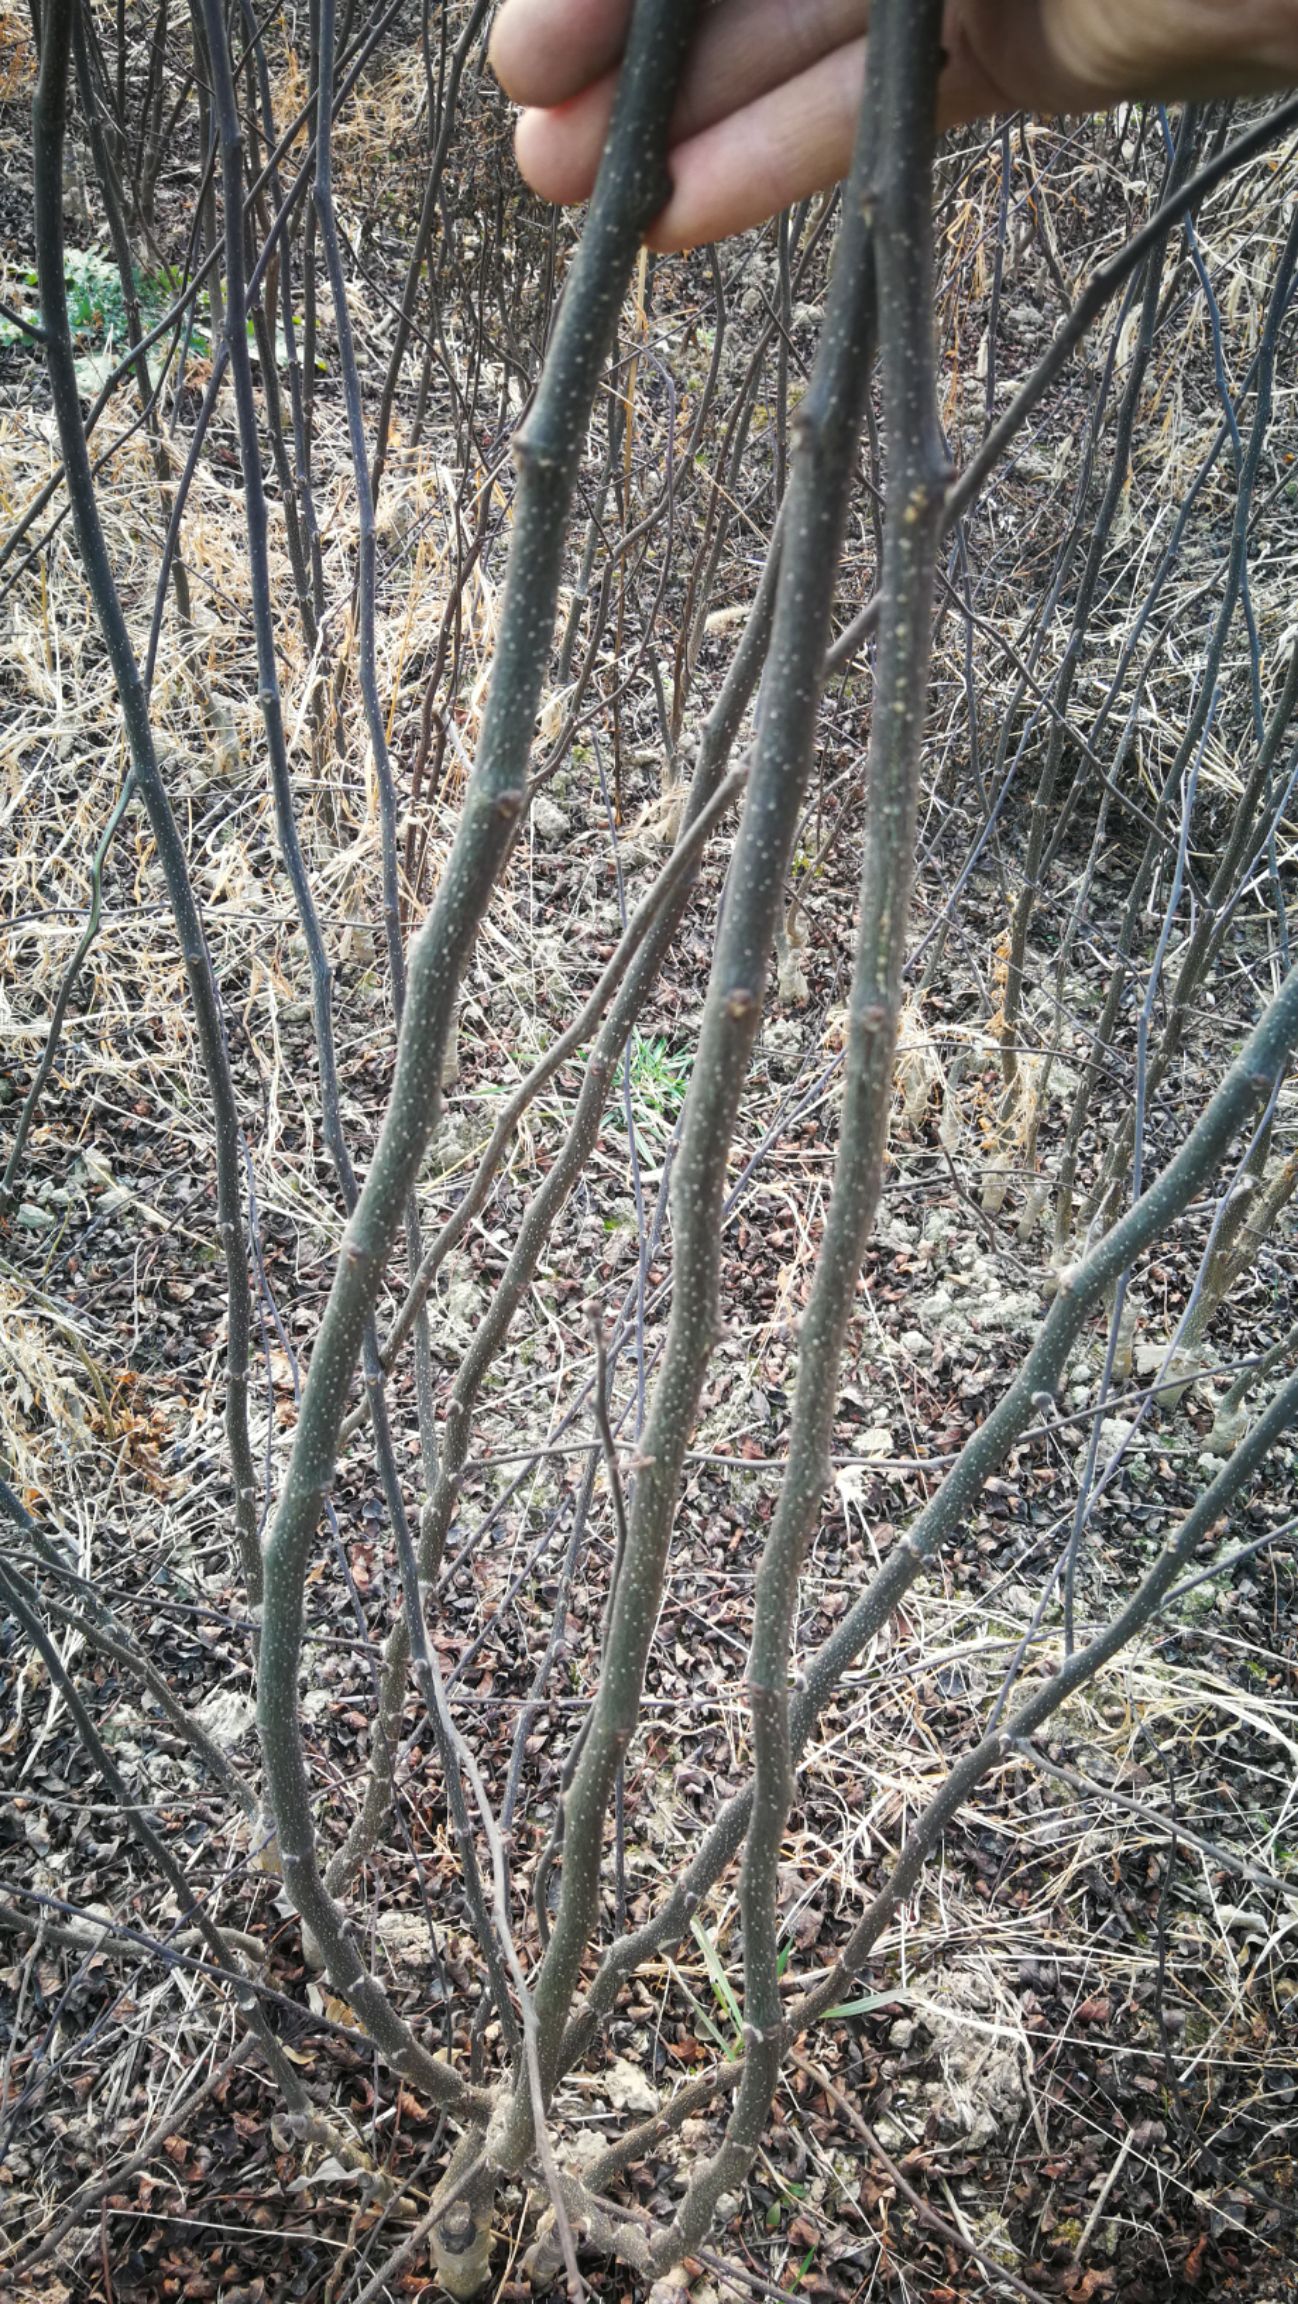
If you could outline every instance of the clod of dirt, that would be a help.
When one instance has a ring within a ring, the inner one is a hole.
[[[566,838],[570,830],[569,819],[553,800],[541,793],[534,801],[531,812],[531,820],[536,837],[548,843],[556,843]]]
[[[219,1748],[228,1752],[238,1745],[251,1728],[255,1718],[255,1706],[250,1695],[236,1689],[218,1688],[199,1706],[196,1715],[200,1725]]]
[[[990,1975],[972,1968],[958,1968],[938,1976],[925,1998],[922,2014],[940,2062],[941,2077],[933,2089],[933,2107],[942,2123],[964,2137],[970,2148],[976,2151],[1019,2123],[1027,2101],[1024,2074],[1030,2055],[1017,2011],[1000,1996]]]

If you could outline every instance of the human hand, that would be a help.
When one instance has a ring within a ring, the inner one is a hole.
[[[870,0],[715,0],[702,19],[675,116],[669,161],[674,191],[648,238],[662,250],[686,247],[736,232],[837,181],[848,170],[864,74]],[[1048,113],[1090,110],[1128,98],[1219,96],[1298,83],[1298,0],[948,0],[938,113],[944,128],[1016,108]],[[491,60],[507,93],[523,106],[515,143],[522,173],[543,197],[562,204],[583,200],[595,181],[631,0],[505,0],[492,37]]]

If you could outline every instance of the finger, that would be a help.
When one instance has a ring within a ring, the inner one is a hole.
[[[705,14],[693,44],[673,127],[674,139],[681,140],[740,109],[865,32],[868,27],[869,0],[715,0]],[[491,62],[508,94],[527,107],[554,107],[568,102],[612,67],[620,53],[628,17],[625,0],[506,0],[492,41]]]
[[[1064,72],[1074,83],[1104,90],[1107,98],[1142,95],[1154,90],[1166,97],[1260,92],[1292,83],[1298,68],[1298,16],[1291,5],[1265,0],[1146,0],[1134,8],[1128,0],[1046,0],[1043,16],[1048,42]]]
[[[865,35],[869,27],[869,0],[715,0],[704,15],[691,50],[689,64],[673,122],[673,142],[681,142],[746,107]]]
[[[673,194],[647,236],[651,246],[664,251],[687,248],[749,228],[797,201],[833,187],[850,169],[865,74],[866,41],[857,37],[779,85],[673,146],[668,158]],[[939,86],[939,125],[944,128],[970,122],[1005,107],[1002,96],[967,43],[957,38],[951,43]],[[598,141],[610,96],[605,94],[598,133],[594,116],[582,125],[591,142],[583,156],[583,172],[598,162]]]
[[[568,101],[546,109],[525,109],[515,127],[515,151],[521,173],[542,199],[564,206],[587,199],[592,189],[603,146],[616,84],[616,73],[609,72]]]
[[[671,147],[668,165],[674,192],[648,237],[652,246],[664,250],[695,246],[760,223],[781,207],[834,184],[848,167],[864,72],[865,43],[861,39]],[[615,73],[610,73],[565,104],[523,112],[516,127],[516,154],[521,171],[536,192],[552,203],[568,205],[588,198],[595,179],[615,89]]]
[[[691,246],[761,223],[780,208],[833,185],[848,170],[864,73],[865,40],[852,37],[790,74],[789,59],[827,38],[838,24],[868,17],[868,0],[721,0],[709,11],[673,126],[669,164],[674,190],[648,239],[663,251]],[[939,125],[948,128],[1026,103],[1060,110],[1087,98],[1087,86],[1060,68],[1044,37],[1039,0],[965,0],[947,11],[947,61],[939,83]],[[517,127],[520,169],[540,195],[562,205],[584,200],[592,188],[608,124],[617,76],[611,69],[561,104],[525,111]],[[550,9],[555,0],[508,0],[508,8]],[[621,0],[563,0],[574,8],[615,7]]]
[[[808,166],[793,149],[803,128],[809,158],[822,131],[825,102],[835,97],[832,77],[815,74],[862,24],[863,0],[721,0],[708,13],[698,36],[672,124],[673,175],[679,163],[698,176],[708,214],[724,180],[727,213],[731,191],[747,217],[749,164],[742,141],[753,136],[752,168],[768,166],[767,142],[780,145],[784,178],[801,183]],[[564,96],[530,93],[541,84],[539,74],[501,80],[514,94],[524,85],[526,110],[516,130],[516,153],[523,175],[544,198],[561,205],[586,199],[592,187],[610,116],[617,75],[610,69]],[[682,159],[681,148],[714,126],[731,131]],[[499,21],[504,25],[513,11],[542,13],[548,0],[510,0]],[[580,0],[581,7],[610,6],[610,0]],[[773,113],[761,109],[761,98],[776,99]],[[798,106],[811,106],[805,121],[799,121]],[[833,101],[836,127],[843,107]]]
[[[725,236],[761,222],[784,206],[831,187],[848,171],[864,77],[865,41],[857,38],[787,80],[674,144],[668,158],[673,194],[647,237],[654,248],[673,251]],[[517,158],[523,174],[541,197],[564,206],[588,198],[598,168],[615,87],[612,71],[565,104],[523,113],[516,131]],[[965,47],[957,41],[939,90],[942,125],[975,118],[997,106],[996,94]]]
[[[861,38],[840,48],[785,83],[675,146],[669,156],[672,196],[647,237],[654,248],[675,251],[741,231],[797,201],[834,185],[849,169],[865,68],[865,42]]]
[[[507,94],[520,105],[546,107],[562,104],[605,74],[616,62],[624,46],[631,0],[504,0],[491,36],[488,59]]]

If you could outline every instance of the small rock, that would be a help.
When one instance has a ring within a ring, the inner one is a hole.
[[[399,1910],[389,1910],[379,1915],[376,1925],[376,1932],[385,1949],[394,1962],[419,1968],[427,1967],[431,1956],[428,1924],[423,1914]]]
[[[569,2168],[579,2177],[583,2177],[588,2169],[604,2155],[607,2139],[593,2127],[579,2128],[566,2142],[565,2157]]]
[[[111,1933],[113,1926],[113,1915],[103,1903],[89,1903],[82,1907],[71,1923],[74,1931],[83,1941],[92,1946],[97,1945],[105,1934]]]
[[[557,842],[567,837],[570,830],[569,819],[556,803],[545,794],[540,794],[532,804],[531,819],[536,837],[548,843]]]
[[[437,1176],[451,1171],[473,1155],[485,1139],[486,1132],[481,1124],[464,1111],[446,1111],[430,1145],[428,1155],[429,1175]]]
[[[689,2294],[688,2280],[683,2270],[679,2268],[653,2283],[648,2293],[647,2304],[688,2304]]]
[[[913,2140],[890,2114],[876,2115],[873,2125],[880,2142],[887,2151],[908,2150]]]
[[[642,2073],[625,2058],[615,2057],[602,2078],[602,2091],[616,2110],[649,2115],[660,2107],[657,2092]]]
[[[218,1747],[226,1751],[232,1750],[249,1731],[255,1718],[255,1706],[250,1695],[240,1689],[218,1688],[197,1708],[195,1716],[199,1724]]]
[[[1101,1419],[1099,1438],[1098,1462],[1101,1467],[1128,1445],[1136,1431],[1136,1421],[1116,1416],[1106,1416]],[[1077,1463],[1079,1470],[1086,1465],[1091,1437],[1086,1435],[1077,1453]],[[1134,1470],[1131,1458],[1127,1458],[1128,1468]],[[1138,1449],[1132,1452],[1138,1457],[1142,1451]]]
[[[20,1227],[35,1231],[48,1229],[54,1224],[55,1218],[52,1212],[32,1202],[22,1202],[17,1210],[16,1221]]]

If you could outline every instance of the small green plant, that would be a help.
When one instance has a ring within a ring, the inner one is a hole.
[[[99,250],[68,249],[65,253],[64,278],[68,319],[78,352],[77,373],[83,385],[95,389],[120,358],[128,342],[128,319],[125,296],[117,265]],[[167,309],[176,294],[176,282],[166,268],[155,272],[134,271],[133,280],[142,326],[147,332]],[[9,318],[0,318],[0,347],[40,352],[38,340]],[[13,304],[33,326],[40,325],[35,270],[22,274],[23,295]],[[190,334],[193,349],[207,351],[207,337],[196,329]]]
[[[633,1119],[638,1132],[673,1127],[684,1100],[693,1060],[688,1052],[674,1050],[665,1037],[635,1034],[630,1042],[630,1082]],[[471,1091],[476,1100],[497,1103],[513,1092],[513,1082],[485,1081]],[[615,1128],[624,1125],[625,1111],[622,1087],[622,1070],[620,1066],[610,1098],[609,1125]],[[575,1065],[584,1065],[592,1052],[587,1044],[577,1049],[569,1060]]]
[[[65,258],[65,280],[69,320],[74,336],[93,348],[123,347],[128,337],[126,300],[116,264],[98,251],[69,250]],[[142,320],[146,329],[163,314],[176,291],[172,277],[166,270],[151,273],[137,270],[132,277]]]
[[[697,1917],[691,1923],[691,1931],[703,1957],[709,1984],[716,2004],[729,2024],[731,2037],[728,2042],[708,2017],[693,1994],[689,1994],[700,2022],[700,2028],[722,2048],[729,2059],[741,2054],[743,2042],[743,2011],[716,1943]],[[792,1954],[793,1945],[787,1943],[777,1955],[777,1973],[782,1979]]]
[[[78,372],[83,384],[96,385],[119,360],[128,342],[128,318],[125,295],[117,265],[99,250],[66,250],[64,276],[69,324],[79,353]],[[156,271],[134,270],[133,282],[143,330],[147,334],[176,298],[180,283],[166,267]],[[200,293],[194,304],[187,349],[201,358],[212,354],[206,293]],[[24,346],[35,353],[38,342],[11,320],[0,317],[0,347]],[[40,318],[34,293],[21,299],[21,315],[35,326]],[[288,360],[282,324],[276,330],[276,357],[282,365]],[[23,274],[23,288],[34,292],[38,283],[34,270]],[[250,344],[257,348],[255,325],[250,317],[246,325]],[[317,358],[317,370],[325,363]]]
[[[731,2026],[732,2038],[726,2049],[727,2056],[732,2058],[738,2055],[742,2049],[743,2027],[742,2009],[716,1945],[700,1921],[696,1917],[691,1923],[691,1932],[702,1953],[710,1987],[717,2003]]]
[[[692,1058],[687,1052],[673,1050],[666,1038],[644,1036],[636,1032],[632,1039],[630,1051],[630,1080],[632,1104],[637,1123],[642,1125],[655,1120],[673,1125],[683,1103],[689,1079]]]

